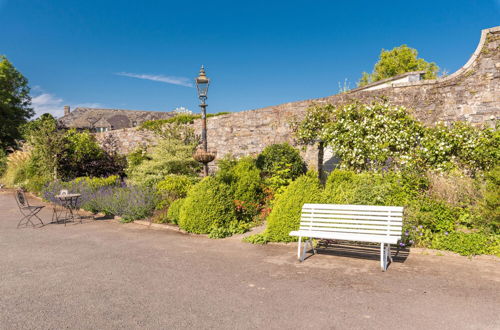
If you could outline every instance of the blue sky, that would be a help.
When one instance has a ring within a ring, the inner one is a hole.
[[[209,112],[246,110],[293,101],[326,96],[338,93],[340,85],[346,81],[354,88],[362,71],[371,71],[381,49],[390,49],[403,43],[416,48],[424,59],[435,62],[450,74],[465,64],[477,45],[481,29],[500,25],[500,0],[408,1],[218,1],[148,1],[0,0],[0,22],[2,29],[0,49],[29,80],[37,111],[60,115],[64,104],[117,108],[167,111],[182,106],[198,112],[196,91],[192,84],[201,64],[205,65],[208,75],[212,80],[207,103]]]

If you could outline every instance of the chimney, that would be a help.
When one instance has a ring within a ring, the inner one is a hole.
[[[66,105],[65,107],[64,105],[64,113],[65,117],[67,115],[69,115],[70,111],[70,106]]]

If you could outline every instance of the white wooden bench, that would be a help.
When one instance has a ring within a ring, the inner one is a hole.
[[[384,272],[387,268],[388,260],[393,261],[390,252],[390,244],[396,244],[401,239],[403,212],[403,207],[389,206],[351,205],[321,204],[304,204],[302,210],[300,226],[299,230],[290,232],[290,236],[299,236],[298,253],[298,257],[300,261],[304,260],[307,246],[309,243],[315,255],[316,251],[312,242],[312,238],[363,242],[380,243],[380,257],[381,267]],[[302,240],[303,236],[309,239],[304,243],[301,252]]]

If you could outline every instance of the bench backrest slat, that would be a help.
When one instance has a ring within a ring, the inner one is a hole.
[[[356,234],[379,235],[395,237],[401,237],[403,214],[403,207],[391,206],[348,205],[328,204],[303,204],[300,226],[300,231],[329,232],[349,233]]]

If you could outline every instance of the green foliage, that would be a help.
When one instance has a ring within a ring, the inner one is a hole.
[[[0,149],[4,149],[8,147],[12,147],[16,145],[16,140],[21,139],[20,127],[30,118],[34,115],[34,110],[30,107],[31,103],[30,90],[27,79],[23,76],[5,56],[0,55]]]
[[[182,198],[176,200],[171,203],[168,209],[167,217],[168,221],[174,224],[178,224],[179,222],[181,209],[185,200],[186,199]]]
[[[485,254],[491,254],[500,256],[500,235],[486,235],[482,233],[467,233],[456,231],[458,232],[447,233],[443,233],[433,236],[431,247],[435,249],[447,250],[458,253],[465,256],[469,256]]]
[[[459,122],[446,126],[441,124],[428,128],[422,125],[412,117],[404,107],[393,106],[385,102],[376,102],[369,105],[357,103],[336,107],[330,105],[310,107],[303,121],[293,124],[296,138],[302,143],[309,144],[319,140],[330,146],[341,160],[340,168],[362,171],[398,170],[408,168],[424,172],[430,169],[441,171],[449,171],[457,168],[471,176],[494,167],[500,158],[500,133],[487,128],[476,128],[467,123]]]
[[[294,179],[305,173],[306,167],[304,162],[300,155],[299,151],[287,143],[275,144],[267,147],[258,155],[256,164],[258,168],[262,170],[267,177],[270,177],[274,175],[280,170],[285,169],[289,169],[286,175],[286,178]]]
[[[185,198],[189,190],[193,185],[199,181],[199,178],[190,176],[182,175],[178,175],[172,174],[165,177],[165,179],[161,181],[156,185],[156,189],[159,197],[158,202],[157,209],[161,209],[167,207],[175,200],[181,198]]]
[[[7,167],[4,172],[1,178],[1,182],[8,187],[25,187],[28,180],[28,168],[30,164],[31,155],[31,151],[26,151],[18,150],[11,153],[7,156]]]
[[[200,163],[194,160],[192,156],[196,147],[196,143],[186,144],[182,140],[174,139],[161,139],[156,147],[155,145],[152,149],[138,165],[130,167],[126,170],[130,182],[139,185],[153,186],[162,180],[168,175],[173,174],[182,175],[195,176],[201,167]]]
[[[83,184],[91,188],[92,189],[97,190],[100,188],[106,187],[117,186],[120,178],[116,175],[112,175],[108,177],[78,177],[72,181],[76,184]]]
[[[112,195],[112,191],[111,188],[120,187],[120,181],[118,176],[112,176],[105,178],[100,178],[80,177],[70,181],[62,181],[58,180],[52,181],[44,186],[41,191],[44,199],[56,204],[61,202],[54,196],[59,194],[62,189],[68,190],[71,193],[77,193],[81,195],[77,202],[79,202],[77,206],[91,212],[97,212],[101,211],[103,202],[101,197],[104,195]]]
[[[312,203],[320,201],[320,195],[321,193],[319,179],[313,174],[309,174],[301,176],[291,183],[285,191],[277,200],[268,218],[267,226],[265,234],[265,240],[270,241],[279,241],[288,242],[296,240],[296,238],[289,236],[290,231],[299,229],[301,210],[304,203]]]
[[[31,191],[39,191],[44,184],[55,179],[71,180],[79,176],[107,176],[116,173],[120,174],[123,170],[124,160],[120,156],[107,154],[99,145],[93,135],[86,131],[80,132],[74,129],[66,131],[58,128],[57,121],[49,114],[45,114],[37,119],[23,125],[22,130],[26,143],[31,149],[31,155],[26,173],[27,177],[26,187]]]
[[[257,215],[264,197],[263,188],[263,181],[260,174],[260,171],[257,167],[253,158],[249,157],[244,157],[239,160],[225,159],[219,162],[219,169],[217,176],[219,179],[229,185],[232,194],[235,202],[237,216],[238,220],[249,222]]]
[[[407,205],[419,194],[425,183],[418,184],[413,179],[401,174],[392,172],[382,174],[369,172],[359,173],[343,170],[334,170],[329,176],[324,190],[322,194],[323,203],[340,204],[367,205],[387,205],[385,206],[397,205],[402,206]]]
[[[32,150],[27,173],[27,184],[31,181],[41,180],[39,178],[55,179],[58,175],[58,169],[61,167],[59,163],[65,152],[66,148],[64,135],[63,131],[58,130],[57,122],[53,116],[49,114],[45,114],[40,117],[32,121],[27,123],[21,127],[22,132],[27,144],[31,146]],[[29,190],[33,191],[33,187]],[[37,192],[38,190],[35,186]]]
[[[358,171],[367,170],[380,170],[384,168],[401,167],[406,166],[423,134],[423,126],[410,116],[404,107],[392,106],[386,103],[379,103],[368,105],[357,103],[350,104],[336,108],[332,115],[332,121],[326,124],[322,135],[326,143],[332,147],[336,155],[341,158],[341,167]]]
[[[484,226],[490,229],[497,234],[500,233],[500,166],[497,166],[493,169],[485,174],[485,181],[483,191],[483,198],[479,204],[479,208],[480,218]]]
[[[299,176],[305,173],[306,167],[305,163],[301,157],[299,151],[285,142],[284,144],[276,144],[266,147],[257,158],[256,163],[257,167],[260,169],[265,180],[265,184],[267,188],[267,194],[276,198],[280,195],[291,182]]]
[[[269,237],[267,233],[265,232],[261,233],[260,233],[248,236],[243,239],[243,241],[253,244],[265,244],[269,242]]]
[[[434,127],[425,130],[421,140],[421,145],[417,150],[418,154],[417,156],[427,167],[443,171],[458,168],[473,176],[479,171],[489,170],[495,166],[500,158],[500,133],[487,128],[476,128],[465,122],[456,122],[449,126],[439,124]]]
[[[251,221],[258,212],[264,196],[263,191],[263,182],[260,175],[260,171],[255,165],[254,159],[249,159],[245,160],[241,160],[235,167],[234,172],[237,181],[233,184],[234,194],[234,199],[237,204],[237,214],[239,220]]]
[[[405,225],[422,226],[433,233],[440,232],[451,232],[455,230],[460,214],[459,209],[448,205],[446,203],[426,197],[422,197],[417,199],[410,205],[406,211]]]
[[[137,167],[138,166],[144,161],[149,159],[147,156],[147,150],[143,148],[138,148],[133,151],[128,154],[127,154],[126,158],[127,162],[127,169],[130,170]]]
[[[186,197],[188,191],[198,180],[197,178],[185,175],[176,175],[172,174],[165,177],[165,179],[161,181],[157,184],[157,190],[162,197],[167,198],[172,200]]]
[[[156,204],[156,196],[153,189],[149,187],[130,186],[132,187],[117,187],[98,191],[95,198],[92,201],[96,211],[105,213],[107,215],[113,215],[122,217],[122,222],[130,222],[135,220],[147,218],[152,215]]]
[[[324,128],[326,124],[332,121],[332,117],[336,109],[333,105],[329,104],[325,105],[314,105],[308,108],[306,111],[305,117],[299,121],[296,120],[292,121],[292,130],[299,143],[306,145],[314,144],[316,141],[325,141]]]
[[[114,174],[122,174],[125,163],[125,159],[120,156],[107,154],[99,145],[94,135],[86,131],[79,132],[73,129],[67,131],[64,136],[65,146],[64,152],[59,159],[58,165],[60,176],[68,181],[76,176],[108,176]]]
[[[357,86],[363,86],[369,83],[378,81],[408,72],[421,71],[425,71],[423,78],[426,79],[436,79],[439,68],[435,63],[431,62],[430,63],[418,57],[418,51],[405,45],[402,45],[391,50],[386,50],[382,49],[378,62],[375,64],[372,75],[364,72]]]
[[[1,178],[7,168],[7,164],[8,160],[6,152],[2,149],[0,149],[0,176]]]
[[[232,194],[228,185],[212,177],[207,177],[191,188],[181,208],[179,219],[179,227],[189,232],[201,234],[218,233],[220,228],[228,228],[229,224],[236,220]]]
[[[145,129],[150,130],[156,132],[163,132],[165,124],[183,124],[181,125],[193,124],[195,119],[201,118],[201,115],[197,114],[178,114],[168,119],[152,120],[146,121],[140,125],[140,129]],[[228,114],[231,112],[220,112],[215,114],[207,114],[207,118]]]

